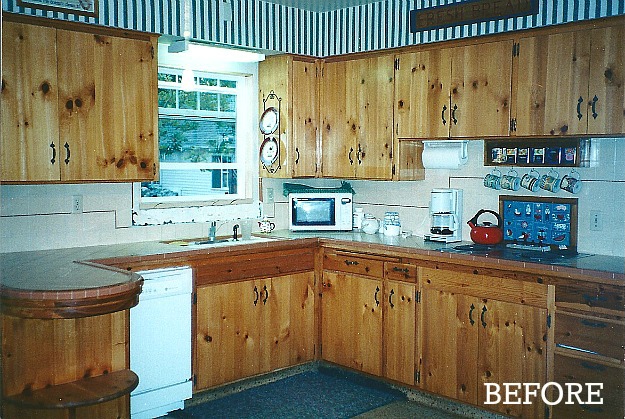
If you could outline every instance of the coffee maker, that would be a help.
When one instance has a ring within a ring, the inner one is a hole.
[[[431,225],[429,233],[425,234],[425,240],[438,241],[447,243],[454,242],[462,241],[462,190],[458,189],[442,188],[432,189],[430,204],[430,213]]]

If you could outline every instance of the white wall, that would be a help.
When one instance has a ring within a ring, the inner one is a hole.
[[[556,195],[543,191],[532,193],[523,189],[516,192],[491,190],[483,187],[483,176],[493,168],[483,166],[483,141],[469,141],[469,162],[459,170],[439,169],[427,169],[425,181],[394,182],[350,181],[356,193],[354,200],[357,206],[362,206],[365,210],[381,219],[387,210],[399,211],[404,229],[421,236],[429,230],[429,196],[432,188],[450,187],[463,189],[464,199],[463,228],[463,239],[468,241],[470,230],[466,223],[479,209],[486,208],[498,211],[498,194],[570,197],[579,197],[578,215],[579,219],[578,251],[625,257],[625,141],[621,139],[593,139],[593,146],[598,146],[599,155],[597,167],[576,168],[583,178],[583,188],[577,196],[560,190]],[[282,181],[263,179],[263,189],[274,188],[275,204],[265,204],[265,214],[273,214],[278,228],[287,228],[288,209],[285,198],[282,194]],[[600,231],[590,231],[590,210],[600,210],[604,228]],[[331,186],[340,184],[338,180],[315,179],[303,180],[288,181],[318,186]],[[519,174],[527,173],[530,169],[515,167]],[[562,176],[570,171],[563,167],[559,172]],[[538,169],[541,174],[547,173],[548,169]]]

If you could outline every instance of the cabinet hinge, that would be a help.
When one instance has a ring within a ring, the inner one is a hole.
[[[394,163],[392,166],[392,175],[395,175],[396,171],[396,167]]]
[[[400,62],[399,64],[400,59],[399,58],[395,58],[394,63],[394,68],[395,70],[399,70],[399,66]]]
[[[420,303],[421,301],[421,293],[420,291],[416,291],[415,295],[415,299],[416,303]]]
[[[197,303],[197,293],[194,293],[193,296],[193,304],[196,305]]]
[[[153,176],[156,177],[157,170],[156,169],[156,163],[154,163],[153,166]]]
[[[548,314],[547,317],[546,321],[547,327],[547,328],[551,328],[552,319],[551,314]]]
[[[515,132],[517,128],[517,122],[516,118],[511,118],[510,121],[510,130],[511,132]]]
[[[192,377],[193,386],[196,387],[197,385],[197,376],[194,374]]]
[[[420,371],[418,370],[416,370],[414,375],[415,383],[419,384],[420,382]]]
[[[512,52],[512,56],[515,57],[519,56],[520,44],[518,43],[513,43]]]

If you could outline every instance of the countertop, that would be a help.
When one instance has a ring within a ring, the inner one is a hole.
[[[430,259],[495,266],[502,269],[520,269],[597,282],[620,285],[625,285],[625,258],[599,255],[589,255],[585,257],[563,261],[554,264],[513,260],[497,257],[463,254],[441,251],[442,248],[459,245],[425,241],[418,237],[385,236],[378,234],[372,235],[356,232],[337,233],[309,232],[304,233],[280,230],[234,245],[221,245],[196,249],[156,241],[111,245],[0,254],[0,296],[4,298],[57,299],[62,300],[98,297],[119,292],[141,280],[140,275],[105,265],[107,260],[142,260],[164,258],[183,258],[190,255],[197,257],[208,254],[276,247],[288,244],[304,244],[312,239],[321,241],[343,249]]]

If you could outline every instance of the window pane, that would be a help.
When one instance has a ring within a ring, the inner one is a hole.
[[[197,109],[197,93],[193,91],[189,92],[184,91],[180,90],[179,93],[179,108],[182,109],[193,109],[193,110]]]
[[[159,121],[159,146],[161,162],[207,163],[224,162],[236,162],[236,141],[235,132],[236,125],[234,120],[224,120],[193,118],[180,118],[160,116]]]
[[[208,111],[218,111],[218,94],[214,93],[200,92],[200,109]]]
[[[224,80],[220,80],[220,85],[221,87],[236,88],[237,83],[236,81]]]
[[[159,71],[158,76],[158,80],[161,81],[172,82],[176,82],[176,75],[173,74],[161,73]]]
[[[220,97],[220,110],[223,112],[234,112],[236,109],[236,95],[221,94]]]
[[[142,182],[141,197],[184,196],[221,196],[225,194],[237,194],[236,170],[232,169],[225,171],[218,169],[211,170],[205,169],[182,170],[172,169],[160,169],[160,182]]]
[[[199,84],[205,86],[217,86],[218,84],[218,80],[214,78],[198,77]]]
[[[171,89],[166,89],[158,88],[158,106],[164,108],[176,108],[176,91]]]

